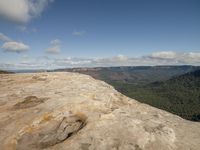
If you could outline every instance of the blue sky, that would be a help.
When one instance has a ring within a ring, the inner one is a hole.
[[[49,69],[67,67],[82,67],[128,65],[180,65],[185,64],[200,65],[200,0],[33,0],[0,0],[0,69],[36,69],[47,68]]]

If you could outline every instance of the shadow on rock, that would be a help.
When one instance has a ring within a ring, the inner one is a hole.
[[[33,107],[45,102],[47,99],[50,99],[48,98],[39,98],[35,96],[30,96],[26,97],[23,101],[18,103],[13,106],[14,111],[15,110],[19,109],[23,109]]]

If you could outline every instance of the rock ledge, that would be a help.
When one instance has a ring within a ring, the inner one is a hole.
[[[101,81],[96,80],[89,76],[75,73],[38,73],[36,74],[0,74],[0,142],[0,147],[4,150],[28,150],[44,149],[53,150],[111,150],[198,150],[200,146],[200,123],[187,121],[175,115],[169,113],[138,102],[123,95],[118,92],[111,86]]]

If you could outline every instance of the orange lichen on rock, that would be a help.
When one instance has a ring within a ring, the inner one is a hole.
[[[45,122],[49,121],[53,118],[52,114],[45,114],[42,118],[41,122]]]

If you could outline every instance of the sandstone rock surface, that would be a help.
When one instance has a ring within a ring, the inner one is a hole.
[[[36,150],[40,149],[57,150],[200,150],[200,123],[187,121],[175,115],[169,113],[138,102],[123,95],[118,92],[111,86],[101,81],[96,80],[89,76],[75,73],[39,73],[35,74],[6,74],[0,75],[0,150]]]

